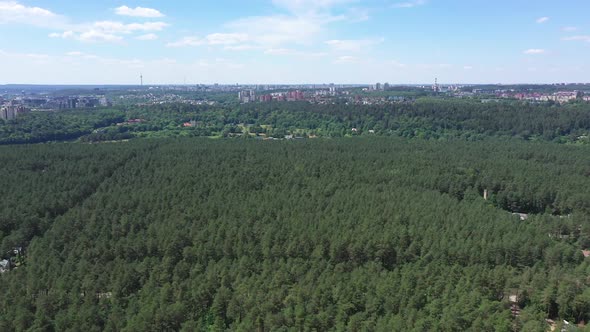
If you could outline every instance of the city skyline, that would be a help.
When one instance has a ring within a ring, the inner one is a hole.
[[[581,0],[565,1],[558,4],[552,1],[537,1],[534,6],[506,1],[473,5],[465,0],[391,0],[356,1],[352,0],[290,0],[221,1],[195,4],[187,1],[167,2],[157,0],[135,1],[102,1],[98,3],[76,3],[70,0],[42,1],[0,1],[0,84],[139,84],[141,74],[145,84],[296,84],[313,83],[360,84],[379,82],[394,84],[425,84],[437,77],[441,83],[503,84],[530,83],[587,82],[590,70],[586,60],[590,46],[590,23],[584,15],[590,4]]]

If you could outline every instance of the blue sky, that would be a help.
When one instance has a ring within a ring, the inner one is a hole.
[[[230,84],[267,83],[431,83],[436,76],[443,83],[542,83],[590,81],[590,0],[495,0],[258,0],[176,1],[146,0],[140,1],[0,0],[0,83],[61,84],[137,84],[141,72],[147,84],[218,83]]]

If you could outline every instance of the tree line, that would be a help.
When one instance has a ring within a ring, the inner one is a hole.
[[[458,138],[471,141],[491,137],[514,137],[529,141],[540,140],[568,143],[587,143],[590,129],[590,103],[557,104],[508,101],[485,103],[475,99],[451,99],[422,97],[413,102],[382,105],[355,105],[342,102],[320,105],[303,102],[283,102],[243,104],[229,103],[213,105],[191,105],[179,103],[146,106],[131,105],[109,110],[65,111],[52,113],[36,112],[13,121],[0,123],[0,144],[31,143],[82,139],[90,142],[127,139],[137,137],[221,136],[230,137],[239,134],[273,137],[282,137],[289,134],[304,136],[338,137],[364,135],[389,136],[441,140]],[[124,120],[141,119],[140,123],[125,124]],[[192,122],[188,128],[182,127],[186,122]]]

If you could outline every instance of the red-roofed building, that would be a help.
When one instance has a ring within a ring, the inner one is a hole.
[[[271,102],[273,98],[272,99],[272,95],[268,94],[264,95],[261,95],[259,98],[260,102]]]

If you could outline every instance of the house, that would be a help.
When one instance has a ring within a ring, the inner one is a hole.
[[[590,257],[590,250],[582,250],[582,253],[586,259],[587,258]]]
[[[520,213],[513,213],[511,214],[515,215],[519,217],[521,221],[527,220],[529,217],[529,215],[528,214]]]
[[[188,127],[195,127],[197,126],[197,122],[195,120],[191,120],[191,121],[183,123],[183,127],[187,128]]]
[[[565,320],[563,320],[563,324],[561,326],[560,332],[564,332],[571,331],[572,326],[573,327],[571,323]],[[549,331],[556,331],[557,329],[557,325],[558,325],[556,321],[549,319],[545,319],[545,320],[549,326]]]
[[[117,126],[129,125],[138,124],[145,122],[145,120],[141,119],[131,119],[129,120],[121,123],[117,123]]]
[[[10,261],[5,259],[0,261],[0,273],[8,272],[10,269]]]
[[[112,292],[105,292],[103,293],[96,293],[97,300],[98,299],[108,299],[112,298]]]

